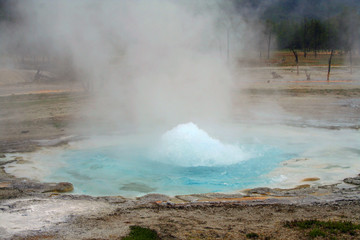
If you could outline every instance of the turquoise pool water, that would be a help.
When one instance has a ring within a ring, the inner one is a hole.
[[[271,124],[266,125],[236,124],[218,128],[209,126],[199,127],[192,123],[176,125],[168,130],[155,130],[124,134],[98,135],[79,141],[74,141],[64,146],[43,148],[38,151],[20,155],[26,160],[26,164],[16,164],[16,162],[6,165],[6,171],[18,177],[25,177],[42,181],[57,182],[64,181],[74,183],[75,194],[104,195],[122,195],[128,197],[140,196],[149,193],[158,193],[171,195],[216,192],[232,192],[247,188],[268,186],[272,187],[289,188],[304,184],[303,178],[318,178],[319,180],[309,184],[317,185],[341,183],[344,178],[357,175],[360,170],[360,144],[359,131],[350,129],[332,130],[321,128],[299,127]],[[8,159],[19,156],[19,154],[9,154]]]
[[[194,124],[189,123],[180,125],[162,135],[158,143],[145,146],[141,144],[128,143],[124,141],[106,146],[64,150],[57,158],[63,166],[58,168],[49,175],[46,180],[55,181],[67,181],[74,184],[76,194],[137,196],[149,193],[159,193],[172,195],[183,194],[217,192],[229,192],[250,187],[268,184],[272,180],[265,176],[281,162],[294,157],[295,154],[286,152],[273,146],[258,144],[226,144],[210,136]]]
[[[215,192],[227,192],[269,183],[270,180],[263,175],[275,168],[279,162],[286,160],[292,157],[292,156],[272,147],[260,146],[250,146],[248,147],[260,153],[244,161],[235,164],[211,166],[182,166],[156,161],[148,157],[148,149],[143,149],[126,146],[118,146],[106,147],[83,150],[70,150],[63,153],[60,157],[67,165],[58,169],[49,176],[47,180],[65,181],[72,182],[75,187],[75,193],[95,195],[114,195],[135,196],[147,193],[180,194]]]

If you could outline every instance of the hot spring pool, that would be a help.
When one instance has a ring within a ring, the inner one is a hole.
[[[120,195],[128,197],[138,196],[150,193],[159,193],[171,195],[217,192],[232,192],[246,188],[265,186],[293,186],[301,183],[301,179],[308,177],[320,177],[318,184],[336,181],[344,177],[358,173],[360,169],[359,159],[360,155],[359,144],[356,131],[348,131],[344,134],[339,131],[334,131],[314,129],[307,129],[279,126],[270,128],[250,127],[233,128],[228,135],[234,135],[226,141],[221,141],[205,132],[193,123],[179,125],[156,138],[152,138],[152,143],[137,136],[111,136],[95,137],[82,141],[70,143],[69,147],[61,148],[47,148],[23,157],[31,162],[21,165],[17,164],[7,168],[7,171],[16,175],[36,178],[43,181],[57,182],[64,181],[73,183],[76,194],[101,195]],[[239,132],[243,133],[241,137],[236,138]],[[30,172],[29,164],[34,165]]]

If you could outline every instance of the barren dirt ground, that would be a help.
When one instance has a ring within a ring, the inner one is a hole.
[[[247,199],[238,200],[221,196],[217,199],[205,196],[206,201],[200,201],[190,197],[177,203],[164,196],[150,196],[139,199],[107,198],[95,198],[54,193],[39,193],[31,188],[21,189],[13,195],[19,181],[2,172],[0,176],[0,213],[0,238],[5,239],[120,239],[129,232],[129,226],[138,225],[156,230],[162,239],[248,239],[251,233],[256,233],[259,239],[310,239],[307,230],[285,227],[284,222],[292,220],[308,219],[349,221],[360,224],[360,192],[358,185],[348,186],[347,190],[342,190],[332,186],[321,189],[300,190],[291,193],[294,200],[274,193],[255,191],[249,194]],[[333,131],[340,128],[350,128],[358,131],[360,123],[360,76],[335,72],[335,80],[350,80],[346,82],[306,82],[303,75],[299,76],[290,68],[268,69],[264,68],[256,71],[248,70],[246,85],[240,78],[234,101],[235,110],[234,117],[250,121],[282,121],[288,124],[323,127]],[[83,130],[72,128],[72,121],[80,121],[84,117],[77,114],[88,98],[81,90],[80,86],[67,83],[32,83],[32,72],[4,71],[0,84],[0,153],[33,151],[40,146],[32,140],[53,139],[70,135],[81,135]],[[338,239],[359,239],[360,233],[357,229],[353,235],[337,233]],[[314,79],[325,79],[322,70],[313,70]],[[269,109],[270,103],[278,106],[275,118]],[[275,70],[283,79],[273,79],[271,74]],[[80,207],[72,209],[71,205]],[[312,201],[314,196],[319,197]],[[330,239],[325,237],[317,239]]]

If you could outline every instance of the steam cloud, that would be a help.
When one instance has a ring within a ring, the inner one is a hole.
[[[24,54],[45,55],[59,63],[65,72],[71,72],[74,78],[82,82],[84,87],[93,93],[94,99],[85,111],[89,118],[105,119],[112,128],[121,126],[125,123],[131,123],[137,126],[149,126],[153,124],[177,124],[191,121],[198,122],[205,121],[216,122],[227,118],[231,104],[231,90],[234,76],[230,65],[254,47],[253,41],[261,28],[254,30],[249,19],[245,20],[236,14],[231,2],[210,0],[186,1],[167,0],[111,1],[83,0],[75,1],[67,0],[55,1],[35,0],[18,2],[16,9],[22,20],[13,34],[11,44]]]

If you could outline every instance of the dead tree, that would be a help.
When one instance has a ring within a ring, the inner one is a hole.
[[[291,49],[294,55],[297,69],[297,75],[299,75],[299,71],[298,58],[298,53],[293,49]]]
[[[270,59],[270,53],[271,41],[272,33],[270,29],[267,43],[267,59]]]
[[[306,69],[305,72],[305,73],[307,80],[311,80],[311,76],[310,78],[311,73],[308,73]]]
[[[350,63],[350,73],[351,75],[353,71],[352,70],[352,65],[353,67],[352,60],[352,52],[350,49],[349,53]]]
[[[328,62],[328,71],[327,78],[328,84],[330,80],[328,79],[330,78],[331,64],[332,59],[334,50],[332,48],[331,52]]]
[[[270,20],[266,21],[266,26],[265,33],[267,36],[267,40],[266,38],[267,44],[267,58],[269,61],[270,57],[271,41],[272,37],[272,30],[273,32],[272,28],[273,24]]]
[[[36,81],[40,81],[42,76],[40,70],[41,69],[37,69],[37,71],[34,77],[33,81],[38,82]]]

